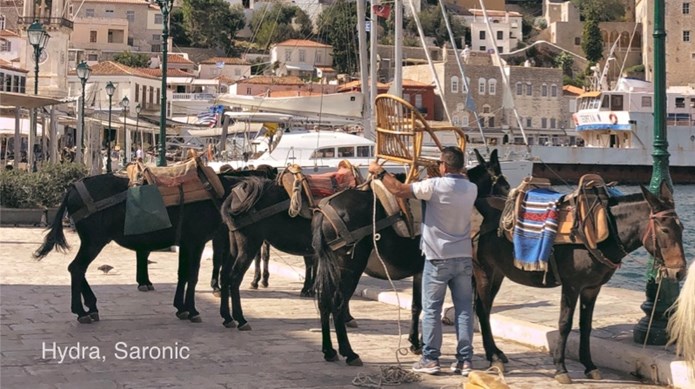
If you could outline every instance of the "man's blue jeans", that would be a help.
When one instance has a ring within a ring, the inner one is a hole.
[[[456,357],[458,361],[471,361],[473,356],[472,338],[473,334],[472,299],[472,271],[473,267],[471,258],[452,258],[443,260],[437,259],[425,261],[422,280],[422,294],[423,316],[422,322],[423,346],[423,356],[429,360],[438,360],[441,354],[442,334],[441,314],[445,297],[447,286],[450,288],[455,309],[455,325],[457,336]]]

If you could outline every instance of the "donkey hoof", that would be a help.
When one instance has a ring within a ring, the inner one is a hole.
[[[152,284],[148,284],[147,287],[148,291],[154,291],[155,289],[153,285]]]
[[[90,314],[89,312],[89,317],[90,317],[92,321],[96,322],[100,321],[100,317],[98,312],[91,312]]]
[[[187,311],[180,311],[176,313],[176,317],[180,319],[181,320],[187,320],[189,317],[189,312]]]
[[[490,365],[490,367],[499,369],[500,372],[503,373],[505,372],[505,365],[502,361],[498,360],[497,361],[493,361]]]
[[[202,317],[200,315],[190,316],[190,321],[193,323],[202,323]]]
[[[335,362],[339,360],[339,358],[336,352],[334,351],[331,353],[324,353],[324,360],[328,362]]]
[[[346,322],[345,325],[346,327],[351,328],[358,328],[358,324],[356,320],[354,319],[351,320]]]
[[[572,381],[568,373],[558,373],[560,374],[556,374],[555,377],[556,381],[561,384],[570,384],[573,382]]]
[[[213,295],[213,296],[217,297],[221,297],[221,290],[219,289],[214,289],[212,293]]]
[[[262,282],[261,285],[263,288],[267,288],[269,285],[269,283],[267,282]]]
[[[602,378],[602,376],[599,370],[597,369],[593,369],[595,370],[589,371],[590,372],[586,373],[586,377],[593,380],[601,380]]]
[[[363,366],[363,363],[359,357],[360,356],[357,356],[351,359],[350,358],[346,359],[346,365],[356,367]]]
[[[138,287],[138,291],[145,292],[149,291],[149,289],[147,285],[139,285]]]
[[[243,324],[238,326],[238,330],[243,331],[251,331],[252,329],[252,328],[249,323],[245,323]]]
[[[300,293],[300,297],[311,298],[315,297],[315,292],[313,291],[301,291]]]
[[[236,328],[237,325],[235,321],[231,320],[229,321],[225,321],[223,322],[223,326],[227,328]]]
[[[250,288],[255,290],[258,289],[258,284],[256,283],[251,283],[250,286]]]
[[[82,316],[77,318],[77,321],[82,324],[89,324],[93,321],[89,314],[88,315]]]
[[[421,346],[411,345],[409,349],[411,350],[409,351],[415,355],[421,355],[422,353],[422,348]]]

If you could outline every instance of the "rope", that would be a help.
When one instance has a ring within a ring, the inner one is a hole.
[[[654,301],[654,306],[652,307],[652,311],[650,317],[643,345],[643,349],[646,347],[654,317],[656,310],[656,305],[658,301],[660,291],[663,279],[660,272],[659,275],[658,285]]]
[[[289,216],[293,218],[297,216],[300,212],[302,207],[301,184],[301,180],[295,178],[295,180],[293,183],[293,189],[290,204],[288,211]]]
[[[387,366],[381,366],[379,374],[368,375],[360,373],[353,379],[352,384],[355,386],[361,387],[380,388],[384,386],[396,386],[405,383],[421,382],[421,376],[417,373],[405,370],[399,367]]]

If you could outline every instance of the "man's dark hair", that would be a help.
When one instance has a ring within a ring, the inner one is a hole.
[[[450,168],[459,170],[464,168],[464,158],[463,151],[459,147],[455,146],[447,146],[442,149],[441,154],[441,160]]]

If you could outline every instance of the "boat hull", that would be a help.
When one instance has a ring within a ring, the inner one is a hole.
[[[577,184],[582,175],[590,173],[598,174],[607,182],[615,181],[622,185],[632,185],[641,184],[646,185],[650,183],[653,169],[651,165],[620,165],[598,164],[575,164],[541,163],[535,162],[533,168],[533,177],[548,178],[554,185],[569,184]],[[695,184],[695,166],[670,166],[669,171],[673,184],[681,185],[688,184]]]

